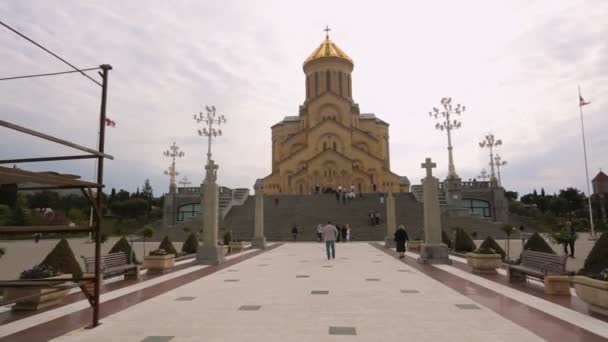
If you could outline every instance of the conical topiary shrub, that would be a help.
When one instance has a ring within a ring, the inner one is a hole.
[[[461,228],[457,228],[456,231],[455,244],[454,242],[455,247],[455,251],[464,253],[473,251],[477,248],[474,242],[468,233],[467,233]]]
[[[479,249],[491,249],[495,251],[496,253],[501,255],[502,259],[505,259],[506,255],[505,251],[503,249],[492,237],[488,236],[482,243],[479,247]]]
[[[584,265],[583,271],[582,273],[590,275],[596,275],[607,269],[608,269],[608,234],[606,231],[595,243],[592,249],[586,259]]]
[[[161,242],[159,246],[159,249],[162,249],[166,251],[170,254],[172,254],[176,257],[179,255],[177,251],[174,246],[170,240],[168,236],[165,236]]]
[[[556,254],[555,252],[542,236],[536,232],[531,236],[525,244],[524,246],[524,250],[528,250],[533,251],[547,253],[552,254]]]
[[[195,233],[190,233],[187,239],[182,246],[182,252],[186,254],[196,254],[198,249],[198,242]]]
[[[443,243],[447,245],[449,249],[451,249],[453,248],[451,239],[450,238],[448,234],[443,229],[441,234],[442,236],[442,243]]]
[[[127,257],[127,261],[128,263],[130,259],[133,263],[138,263],[138,261],[134,252],[131,248],[131,247],[128,241],[125,237],[122,237],[121,239],[117,241],[110,251],[109,254],[120,252],[124,252],[126,257]],[[131,255],[131,258],[128,257]]]
[[[48,266],[55,270],[65,274],[72,274],[74,278],[79,278],[82,274],[82,270],[67,240],[65,238],[60,240],[54,248],[41,263],[40,265]]]

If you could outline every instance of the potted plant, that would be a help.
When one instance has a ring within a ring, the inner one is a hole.
[[[24,270],[20,275],[20,279],[44,279],[81,278],[83,273],[66,239],[62,239],[46,257],[41,263],[29,269]],[[23,298],[23,300],[18,300],[11,310],[37,310],[56,305],[60,303],[67,294],[69,290],[58,290],[55,288],[42,286],[26,288],[22,287],[6,288],[5,293],[6,299],[16,299]]]
[[[590,311],[607,316],[608,316],[608,233],[603,233],[601,237],[597,240],[587,258],[583,269],[579,271],[579,275],[574,277],[573,282],[576,293],[579,298],[587,303]]]
[[[502,259],[506,256],[504,252],[492,237],[487,237],[479,247],[473,251],[466,253],[467,265],[472,268],[473,273],[484,274],[497,274],[496,270],[502,266]]]
[[[174,267],[175,263],[175,255],[170,253],[166,250],[160,248],[150,251],[149,255],[144,256],[143,267],[147,269],[149,274],[154,273],[162,273],[166,272],[170,270]]]
[[[182,253],[187,255],[188,254],[196,254],[198,249],[198,242],[195,233],[190,233],[190,234],[182,246]]]
[[[506,224],[501,227],[501,229],[505,234],[507,237],[505,244],[506,242],[506,261],[509,262],[510,258],[510,238],[514,231],[514,227],[510,224]]]
[[[471,252],[476,250],[477,248],[473,240],[469,234],[465,230],[461,228],[456,228],[455,233],[454,250],[457,252],[466,253]]]
[[[231,253],[235,253],[240,252],[245,249],[245,246],[246,242],[242,240],[234,240],[230,241],[230,251]]]

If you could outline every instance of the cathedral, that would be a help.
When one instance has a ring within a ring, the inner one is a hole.
[[[353,100],[351,76],[354,66],[353,60],[336,45],[327,35],[319,47],[304,61],[303,68],[305,75],[305,89],[306,99],[300,107],[298,116],[287,116],[280,122],[272,126],[272,173],[264,178],[264,194],[309,194],[317,188],[322,189],[354,188],[357,193],[376,192],[408,192],[410,183],[406,177],[402,177],[390,171],[389,124],[373,114],[360,113],[358,104]]]

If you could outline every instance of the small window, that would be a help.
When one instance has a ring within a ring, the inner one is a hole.
[[[326,73],[326,90],[329,91],[331,90],[331,74],[329,70],[327,70]]]
[[[343,86],[342,75],[343,77],[341,70],[338,74],[339,91],[340,96],[343,96]]]

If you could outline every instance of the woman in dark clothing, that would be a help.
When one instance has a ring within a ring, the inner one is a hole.
[[[347,242],[347,227],[346,225],[342,225],[340,233],[341,233],[341,239],[343,242]]]
[[[341,238],[341,225],[337,224],[336,224],[336,228],[338,232],[337,236],[336,237],[336,242],[340,242]]]
[[[396,248],[399,258],[404,258],[406,240],[407,242],[409,239],[406,231],[403,225],[400,225],[399,227],[394,234],[394,239],[396,243]]]

